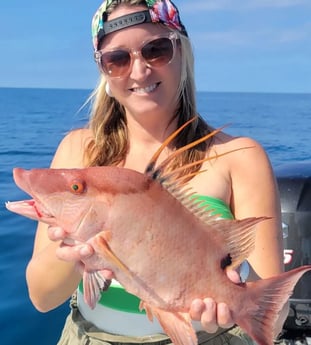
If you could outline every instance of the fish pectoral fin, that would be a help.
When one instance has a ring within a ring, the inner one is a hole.
[[[96,237],[97,239],[97,237],[101,237],[102,239],[103,240],[108,243],[110,240],[111,242],[112,236],[111,231],[109,230],[106,230],[99,232]]]
[[[154,315],[157,318],[160,324],[164,331],[170,338],[174,344],[185,345],[197,345],[197,337],[192,325],[189,313],[177,312],[170,311],[158,308],[150,305],[145,302],[141,302],[141,306],[146,312],[148,319],[152,321]]]
[[[108,243],[111,237],[111,233],[108,231],[103,231],[97,235],[95,239],[96,243],[96,249],[99,251],[100,255],[104,256],[109,262],[113,264],[128,275],[132,276],[131,272],[129,270],[125,264],[114,254],[110,247]]]

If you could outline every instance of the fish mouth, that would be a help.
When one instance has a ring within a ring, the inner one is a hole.
[[[55,223],[55,217],[41,204],[37,202],[33,199],[29,199],[31,200],[26,200],[10,202],[6,202],[5,207],[10,211],[16,213],[34,220],[41,221],[46,223],[52,225]]]

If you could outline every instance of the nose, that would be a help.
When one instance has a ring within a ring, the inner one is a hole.
[[[130,75],[131,78],[137,80],[142,80],[146,78],[150,73],[150,69],[147,65],[146,62],[141,55],[137,52],[133,52],[132,55],[132,63]]]

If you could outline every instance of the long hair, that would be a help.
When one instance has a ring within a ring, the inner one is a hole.
[[[124,161],[128,151],[129,143],[127,125],[124,107],[114,98],[108,96],[105,89],[106,83],[105,77],[102,73],[98,84],[91,97],[92,107],[88,126],[93,133],[94,137],[90,142],[85,152],[85,160],[88,166],[120,165]],[[177,102],[177,107],[174,116],[178,118],[178,127],[185,123],[189,119],[195,117],[197,118],[178,135],[173,144],[175,148],[181,147],[209,133],[210,128],[197,112],[196,107],[194,73],[194,61],[190,39],[176,30],[180,42],[181,52],[181,77],[179,86],[177,92],[178,97]],[[201,159],[206,155],[206,151],[210,142],[205,142],[177,156],[170,166],[170,170]],[[109,9],[110,14],[118,4],[136,5],[145,5],[145,0],[119,0],[113,2]],[[195,167],[190,169],[191,171],[199,169],[201,167]]]

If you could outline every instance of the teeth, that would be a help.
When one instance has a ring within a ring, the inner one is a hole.
[[[134,88],[133,91],[139,93],[149,93],[153,91],[157,86],[157,84],[154,84],[147,87],[143,88]]]

